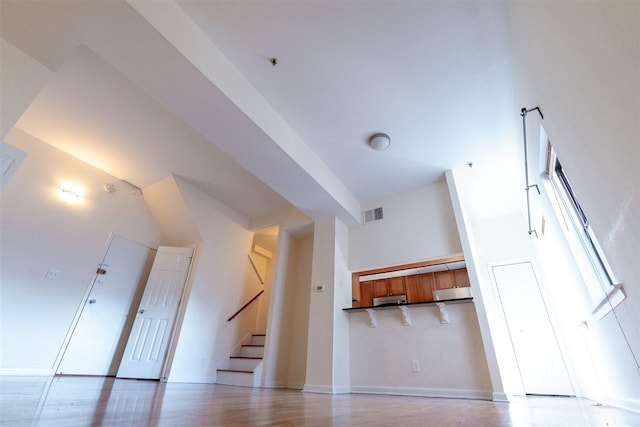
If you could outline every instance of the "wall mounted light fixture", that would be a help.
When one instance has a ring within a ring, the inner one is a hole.
[[[58,188],[58,196],[63,200],[68,203],[76,203],[80,202],[82,197],[83,191],[81,187],[75,184],[69,183],[62,183]]]

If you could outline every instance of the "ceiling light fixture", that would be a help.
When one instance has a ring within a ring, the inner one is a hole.
[[[383,133],[376,133],[369,138],[369,146],[374,150],[379,151],[387,149],[390,145],[390,138],[387,134]]]

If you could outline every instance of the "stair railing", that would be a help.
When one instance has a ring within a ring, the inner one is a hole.
[[[264,290],[260,290],[257,294],[246,303],[231,316],[227,319],[227,323],[231,321],[236,317],[245,309],[257,299],[264,293]]]

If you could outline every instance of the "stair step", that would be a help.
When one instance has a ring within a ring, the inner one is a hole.
[[[252,372],[241,371],[225,370],[218,369],[217,374],[217,378],[216,383],[220,384],[229,385],[241,386],[248,387],[254,387],[254,376]]]
[[[218,372],[231,372],[246,373],[253,374],[253,371],[251,370],[232,369],[218,369]]]
[[[255,357],[262,358],[264,354],[264,346],[262,345],[243,345],[241,348],[239,356],[247,358],[248,357]]]
[[[261,357],[231,357],[229,360],[229,365],[223,368],[234,370],[244,370],[253,372],[257,366],[261,363],[262,359]]]
[[[264,345],[265,343],[266,336],[263,334],[255,334],[252,336],[251,343],[249,344],[256,345]]]

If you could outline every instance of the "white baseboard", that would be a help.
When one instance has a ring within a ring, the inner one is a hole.
[[[345,394],[350,393],[351,389],[347,386],[335,386],[321,385],[305,384],[301,391],[306,392],[316,393],[333,394]]]
[[[304,383],[290,383],[288,384],[287,384],[286,388],[292,389],[303,390],[304,388]]]
[[[492,394],[493,398],[490,400],[493,400],[495,402],[509,402],[509,399],[506,393],[504,392],[493,392]]]
[[[39,369],[17,368],[0,368],[0,376],[53,376],[55,373],[53,369]]]
[[[640,413],[640,399],[626,398],[614,398],[606,404],[636,413]]]
[[[268,381],[264,383],[263,387],[266,388],[287,388],[287,384],[285,382],[279,381]]]
[[[216,380],[216,376],[172,376],[170,375],[166,382],[171,383],[200,383],[213,384]]]
[[[464,399],[485,400],[492,401],[492,392],[483,390],[446,389],[426,388],[402,387],[361,386],[351,386],[351,393],[374,394],[401,395],[426,397],[449,398]]]

